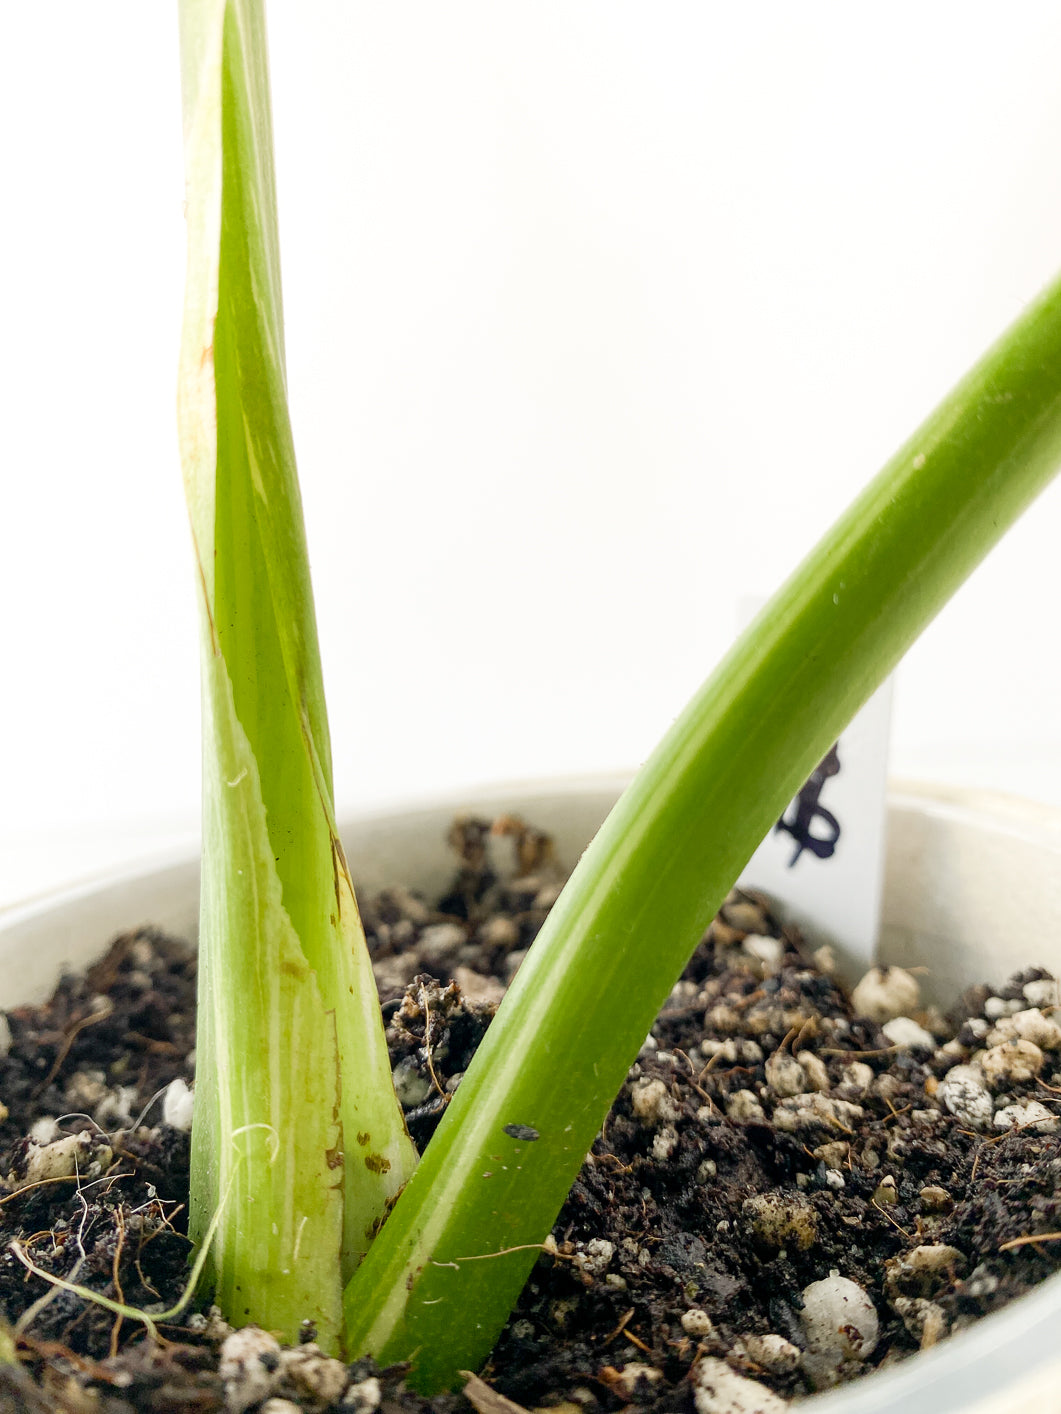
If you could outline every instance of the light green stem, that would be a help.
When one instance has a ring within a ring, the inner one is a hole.
[[[875,479],[778,593],[686,709],[613,811],[582,860],[524,962],[417,1171],[346,1295],[351,1350],[414,1363],[413,1380],[424,1393],[456,1384],[461,1368],[475,1368],[490,1350],[637,1050],[697,940],[740,871],[809,772],[925,626],[1055,471],[1061,454],[1061,286],[1058,282],[1034,304]],[[528,1143],[505,1132],[509,1125],[532,1126],[541,1137]]]
[[[261,0],[181,0],[188,196],[189,260],[180,385],[181,441],[200,588],[203,671],[203,860],[197,1072],[192,1158],[191,1232],[201,1238],[224,1193],[228,1194],[206,1271],[229,1320],[257,1322],[294,1340],[302,1320],[312,1320],[326,1349],[341,1348],[341,1287],[367,1248],[377,1222],[416,1161],[393,1090],[376,993],[345,860],[335,832],[329,739],[294,452],[288,416],[264,19]]]

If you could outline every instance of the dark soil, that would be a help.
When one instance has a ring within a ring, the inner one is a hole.
[[[483,1376],[493,1390],[525,1406],[608,1411],[635,1402],[662,1412],[767,1407],[906,1357],[1002,1305],[1057,1268],[1061,1242],[1016,1240],[1061,1229],[1061,1141],[1053,1115],[1061,1098],[1061,1029],[1052,1020],[1057,990],[1040,968],[967,993],[947,1017],[917,1005],[907,973],[881,979],[906,989],[903,1012],[924,1027],[900,1044],[854,1008],[824,949],[813,955],[798,933],[780,929],[760,896],[735,893],[706,934],[640,1053]],[[175,1304],[187,1278],[188,1135],[161,1121],[164,1087],[193,1075],[195,956],[184,943],[145,930],[122,937],[85,977],[65,979],[49,1005],[10,1012],[11,1049],[0,1060],[0,1311],[13,1329],[18,1363],[0,1364],[0,1410],[79,1411],[347,1410],[445,1414],[467,1406],[463,1394],[425,1401],[403,1390],[400,1371],[326,1361],[311,1342],[284,1352],[270,1342],[256,1369],[261,1404],[246,1405],[252,1387],[219,1371],[219,1349],[231,1331],[216,1312],[193,1311],[149,1339],[144,1326],[31,1274],[24,1262],[151,1314]],[[365,921],[384,1005],[397,1087],[416,1143],[426,1144],[563,879],[547,838],[506,817],[453,826],[460,867],[445,899],[428,903],[397,887],[365,903]],[[803,1304],[809,1287],[834,1273],[863,1289],[879,1328],[875,1344],[863,1320],[825,1349]],[[757,1382],[719,1395],[720,1370]],[[468,1390],[480,1410],[491,1392]],[[1002,1112],[1035,1100],[1045,1109]]]

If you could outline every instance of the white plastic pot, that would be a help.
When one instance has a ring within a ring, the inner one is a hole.
[[[883,910],[881,960],[927,966],[931,990],[944,1001],[975,980],[1001,981],[1021,965],[1040,964],[1061,975],[1061,812],[999,795],[905,785],[894,788],[889,797],[889,844]],[[816,1414],[1012,1414],[1061,1410],[1061,1274],[993,1316],[905,1363],[805,1403]],[[198,899],[198,861],[189,854],[159,859],[0,914],[0,1009],[45,1000],[63,970],[87,966],[102,953],[115,933],[148,922],[189,937],[195,934]],[[440,891],[453,869],[444,836],[456,810],[519,812],[555,836],[560,858],[573,864],[625,784],[617,777],[492,788],[462,799],[383,811],[343,821],[342,833],[357,885],[368,890],[399,881],[430,893]]]

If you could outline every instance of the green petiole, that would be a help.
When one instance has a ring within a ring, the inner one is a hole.
[[[577,867],[518,974],[406,1192],[347,1290],[346,1312],[351,1349],[414,1362],[416,1387],[428,1392],[453,1384],[458,1370],[485,1359],[534,1262],[530,1245],[543,1240],[654,1018],[728,889],[809,772],[935,614],[1056,471],[1061,457],[1061,285],[1059,280],[1033,304],[873,481],[780,590],[701,689],[619,802]],[[534,1126],[540,1140],[521,1144],[504,1133],[511,1122]],[[493,1261],[471,1262],[470,1256],[504,1253]]]

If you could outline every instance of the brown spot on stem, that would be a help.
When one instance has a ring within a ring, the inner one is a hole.
[[[386,1174],[391,1169],[391,1162],[382,1155],[374,1154],[367,1154],[364,1159],[366,1167],[372,1172],[381,1175]]]

